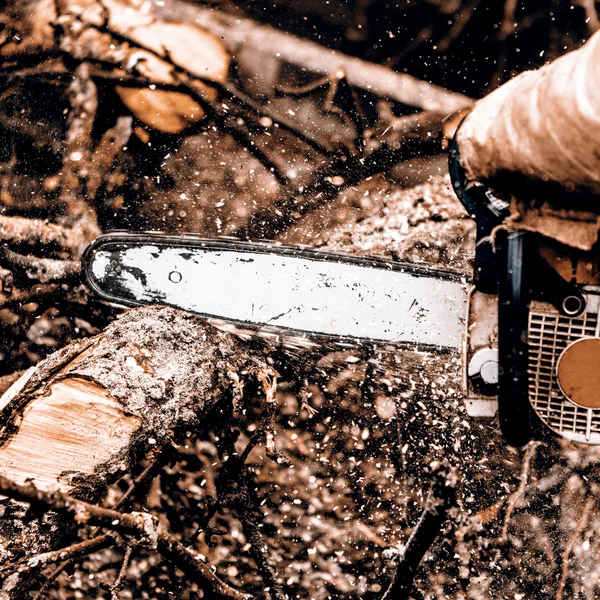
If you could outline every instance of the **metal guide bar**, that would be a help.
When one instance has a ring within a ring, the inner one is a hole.
[[[102,297],[110,301],[127,305],[163,303],[209,317],[231,321],[246,326],[265,327],[365,342],[378,342],[424,350],[448,351],[459,348],[465,327],[466,281],[459,273],[431,270],[415,265],[270,245],[153,234],[109,234],[98,239],[84,255],[84,272],[89,286]]]

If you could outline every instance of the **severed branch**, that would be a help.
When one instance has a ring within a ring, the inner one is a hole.
[[[69,516],[79,524],[97,525],[128,536],[133,536],[136,541],[151,549],[157,550],[163,557],[172,562],[185,573],[207,587],[217,596],[233,600],[251,600],[252,596],[240,592],[231,587],[217,577],[205,562],[206,558],[191,548],[185,546],[171,534],[162,530],[150,514],[141,512],[123,513],[81,501],[60,492],[47,492],[37,489],[32,483],[18,484],[0,474],[0,494],[21,502],[25,502],[42,511],[54,511]]]
[[[88,555],[113,545],[115,541],[113,537],[107,534],[102,534],[88,540],[85,540],[57,550],[47,552],[40,554],[18,563],[7,563],[0,566],[0,576],[6,575],[10,573],[15,573],[23,574],[35,569],[42,569],[54,563],[61,561],[71,561]]]
[[[424,556],[434,542],[448,516],[448,511],[456,505],[456,490],[458,481],[455,473],[444,468],[440,468],[435,474],[422,514],[405,547],[400,550],[401,555],[392,581],[380,600],[408,600],[413,586],[413,582],[419,566]]]

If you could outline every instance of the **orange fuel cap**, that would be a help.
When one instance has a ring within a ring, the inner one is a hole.
[[[573,402],[585,408],[600,408],[600,338],[585,338],[576,341],[569,345],[560,355],[557,366],[557,378],[561,391]]]

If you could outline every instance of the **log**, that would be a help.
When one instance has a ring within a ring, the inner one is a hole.
[[[251,20],[230,15],[217,10],[199,8],[177,0],[170,0],[152,5],[156,15],[166,20],[179,20],[195,23],[222,40],[235,58],[249,48],[253,53],[257,48],[264,57],[273,57],[316,74],[330,75],[339,68],[343,69],[350,84],[379,96],[425,110],[439,111],[450,114],[470,106],[473,102],[470,98],[434,85],[404,73],[397,73],[386,67],[353,57]],[[262,70],[263,61],[257,62]]]
[[[248,345],[232,335],[215,329],[199,318],[167,307],[148,307],[129,311],[97,336],[76,342],[57,352],[23,375],[0,399],[0,475],[21,485],[30,480],[39,490],[55,490],[91,501],[96,500],[110,482],[130,470],[140,452],[162,445],[172,439],[174,429],[183,425],[192,429],[216,403],[241,390],[245,382],[273,374],[264,357],[257,356]],[[28,557],[54,548],[61,536],[59,521],[49,527],[35,521],[30,525],[20,523],[18,534],[11,519],[0,521],[0,563]]]

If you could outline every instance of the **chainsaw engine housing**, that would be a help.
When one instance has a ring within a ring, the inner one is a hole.
[[[600,332],[599,319],[600,297],[599,255],[596,249],[586,252],[565,246],[535,233],[524,231],[508,231],[500,226],[510,214],[508,202],[495,197],[491,191],[480,183],[468,181],[460,163],[458,149],[455,143],[450,151],[450,172],[455,192],[478,226],[474,270],[474,288],[469,297],[466,335],[463,349],[464,361],[463,385],[467,410],[471,416],[492,417],[498,413],[502,431],[508,443],[517,446],[525,444],[532,436],[531,408],[543,423],[556,433],[571,440],[600,445]]]
[[[554,432],[571,440],[591,444],[600,444],[600,287],[586,285],[582,290],[586,303],[585,310],[578,316],[566,316],[550,303],[533,300],[529,306],[528,326],[525,335],[528,349],[527,364],[527,394],[532,408],[541,421]],[[494,417],[498,410],[498,322],[497,297],[473,289],[469,299],[467,333],[463,350],[464,356],[463,383],[467,413],[474,417]]]

